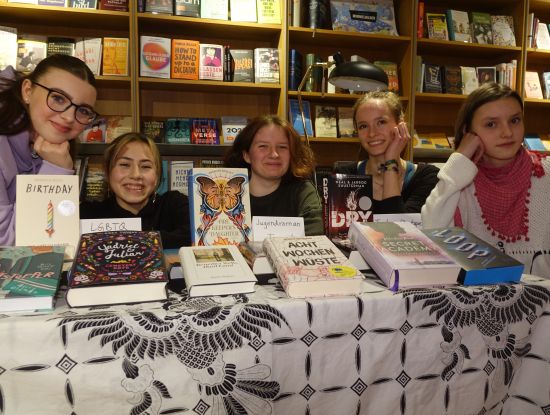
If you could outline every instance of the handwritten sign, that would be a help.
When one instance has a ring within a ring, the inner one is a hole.
[[[305,236],[304,222],[302,217],[280,217],[258,216],[254,216],[252,219],[253,241],[258,242],[262,241],[267,237],[273,236],[288,237],[301,237]]]
[[[100,219],[80,219],[80,234],[89,233],[127,230],[138,231],[142,231],[141,218],[104,218]]]

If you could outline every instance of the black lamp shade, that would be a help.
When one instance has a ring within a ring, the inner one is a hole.
[[[380,68],[370,63],[362,61],[355,61],[353,62],[344,62],[335,66],[330,75],[328,81],[334,85],[340,88],[361,91],[370,91],[380,89],[387,89],[388,85],[388,78],[386,73]]]

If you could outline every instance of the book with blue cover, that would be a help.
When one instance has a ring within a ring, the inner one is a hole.
[[[519,282],[524,269],[523,264],[495,247],[462,228],[456,227],[422,230],[426,235],[449,255],[461,268],[458,279],[459,283],[466,285],[474,285]]]
[[[304,136],[304,129],[300,112],[299,103],[297,99],[289,99],[289,117],[291,121],[293,127],[299,135]],[[309,101],[302,101],[303,108],[305,120],[306,130],[309,137],[314,137],[313,128],[311,118],[311,109]]]

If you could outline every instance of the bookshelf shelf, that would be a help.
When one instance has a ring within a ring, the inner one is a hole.
[[[198,145],[182,144],[158,144],[159,150],[162,156],[178,156],[184,154],[187,156],[196,157],[219,157],[224,155],[228,147],[226,146]],[[108,144],[99,143],[101,144],[85,143],[87,144],[79,144],[78,150],[79,155],[88,156],[96,156],[103,155]]]
[[[200,80],[197,81],[189,80],[163,79],[159,78],[140,77],[139,81],[141,89],[148,89],[150,90],[157,89],[195,91],[213,91],[218,92],[222,91],[228,93],[254,94],[279,93],[281,89],[280,84],[259,83],[231,82]]]
[[[310,99],[340,102],[347,102],[352,104],[361,97],[361,94],[327,93],[324,94],[320,92],[304,92],[301,94],[303,99],[307,100]],[[297,91],[288,91],[288,96],[291,98],[297,98],[298,94]],[[401,101],[408,101],[410,97],[406,96],[400,96]]]
[[[522,48],[520,47],[488,45],[454,41],[420,38],[417,44],[417,54],[421,56],[427,55],[454,56],[460,58],[478,58],[489,59],[494,58],[509,59],[501,57],[515,56],[516,58],[521,56]]]

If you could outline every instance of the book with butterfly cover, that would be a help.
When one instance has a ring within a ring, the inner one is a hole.
[[[194,168],[188,181],[189,191],[191,240],[193,245],[203,246],[236,244],[250,240],[251,234],[251,206],[250,201],[248,172],[246,168],[221,168]]]

